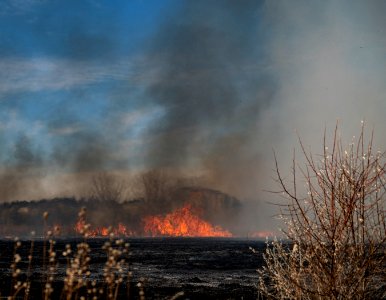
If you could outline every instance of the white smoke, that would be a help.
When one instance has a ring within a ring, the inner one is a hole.
[[[324,129],[330,137],[338,121],[342,139],[347,143],[360,131],[362,119],[369,131],[375,129],[376,145],[385,150],[386,139],[383,133],[386,123],[385,113],[386,109],[386,36],[384,16],[386,11],[385,1],[326,1],[320,2],[298,1],[268,1],[265,7],[265,26],[270,32],[267,47],[271,57],[271,70],[278,82],[274,105],[270,106],[263,115],[258,124],[263,143],[259,143],[260,153],[266,153],[265,165],[260,169],[259,184],[260,188],[275,189],[274,181],[266,174],[275,174],[271,171],[274,166],[271,146],[275,149],[283,172],[288,174],[292,161],[292,150],[299,147],[296,131],[306,147],[316,154],[321,154]],[[273,195],[262,193],[261,198],[270,200]],[[268,210],[272,215],[276,208],[269,206]]]

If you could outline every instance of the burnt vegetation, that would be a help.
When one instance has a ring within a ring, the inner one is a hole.
[[[231,218],[235,224],[242,207],[241,202],[236,198],[215,190],[196,186],[184,186],[180,180],[178,182],[158,171],[149,171],[139,176],[140,189],[137,193],[136,197],[126,198],[125,192],[126,182],[115,175],[107,173],[99,173],[91,178],[91,183],[86,196],[81,198],[69,197],[50,199],[44,199],[37,201],[23,201],[7,202],[0,204],[0,235],[4,237],[8,236],[29,237],[32,230],[38,235],[42,236],[46,227],[50,228],[59,227],[61,236],[66,237],[75,235],[74,227],[79,219],[78,213],[83,207],[87,212],[87,223],[94,227],[113,227],[123,224],[136,235],[143,236],[143,218],[150,215],[161,215],[181,207],[186,204],[190,204],[206,220],[214,224],[227,227],[232,226]],[[44,225],[40,217],[47,211],[50,217]]]

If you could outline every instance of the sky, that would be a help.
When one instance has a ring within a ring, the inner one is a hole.
[[[156,108],[147,108],[143,96],[142,69],[151,72],[143,53],[145,45],[156,29],[159,22],[175,9],[178,4],[170,5],[166,0],[162,4],[158,1],[64,1],[3,1],[0,10],[1,35],[0,39],[1,71],[0,83],[2,122],[3,133],[6,145],[12,148],[19,136],[27,136],[39,150],[44,152],[44,160],[52,161],[53,148],[62,140],[64,144],[83,133],[89,137],[88,131],[94,130],[102,135],[109,122],[108,118],[120,118],[122,131],[126,129],[127,138],[134,136],[148,123],[149,116],[159,114]]]
[[[0,4],[0,159],[3,186],[12,182],[12,189],[3,189],[3,201],[14,199],[34,199],[75,192],[73,175],[103,171],[131,172],[155,168],[163,168],[206,177],[207,185],[256,203],[262,222],[272,211],[266,204],[271,196],[262,191],[273,187],[273,148],[284,170],[290,165],[292,149],[297,147],[297,131],[307,146],[318,152],[324,129],[332,130],[338,120],[343,137],[348,140],[359,131],[362,119],[374,130],[380,147],[385,145],[386,79],[386,5],[384,1],[270,1],[162,0],[2,0]]]

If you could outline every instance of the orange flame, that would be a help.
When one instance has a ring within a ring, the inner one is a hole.
[[[172,212],[163,217],[161,216],[148,216],[143,219],[144,225],[144,232],[151,236],[166,236],[177,237],[181,236],[188,237],[230,237],[233,235],[228,231],[223,229],[219,226],[213,226],[209,223],[201,219],[197,214],[193,212],[190,204],[188,204]]]
[[[97,231],[99,231],[101,236],[106,236],[110,233],[109,232],[108,228],[104,227],[100,228],[97,228]]]
[[[102,227],[92,228],[87,224],[86,223],[84,219],[79,219],[74,228],[75,232],[82,235],[86,233],[88,237],[105,237],[109,235],[111,233],[115,235],[113,236],[122,236],[127,237],[136,235],[135,234],[135,233],[129,230],[126,226],[121,223],[119,223],[117,227],[112,228]]]
[[[74,229],[77,234],[83,234],[84,231],[86,227],[86,224],[84,220],[83,219],[79,219],[77,223],[75,224]]]

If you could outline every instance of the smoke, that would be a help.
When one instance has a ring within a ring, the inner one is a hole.
[[[200,166],[207,172],[210,184],[235,195],[254,200],[244,216],[245,224],[269,224],[276,208],[266,204],[274,197],[262,190],[274,190],[272,147],[277,152],[280,164],[285,174],[291,164],[292,152],[297,146],[296,130],[307,147],[320,154],[323,131],[332,132],[337,120],[340,124],[342,137],[348,142],[360,129],[361,120],[365,120],[370,129],[374,126],[381,146],[385,140],[380,134],[385,124],[383,113],[385,105],[385,59],[386,39],[384,19],[385,5],[381,1],[359,2],[334,2],[281,1],[258,3],[254,1],[233,1],[221,2],[196,1],[187,4],[179,13],[184,17],[172,19],[164,24],[155,39],[154,49],[163,60],[157,78],[148,89],[149,96],[166,110],[165,117],[152,128],[152,134],[156,137],[153,141],[147,157],[152,167],[175,165],[179,167],[189,164]]]
[[[383,14],[386,8],[382,1],[363,2],[359,1],[328,1],[311,3],[304,1],[291,2],[277,1],[265,3],[264,21],[269,27],[271,33],[265,42],[269,50],[272,72],[277,84],[274,100],[276,104],[270,106],[261,116],[258,123],[259,129],[259,138],[276,151],[283,174],[287,175],[291,164],[293,148],[299,149],[296,132],[302,140],[306,148],[317,154],[323,153],[323,131],[327,129],[327,142],[331,139],[336,122],[339,122],[339,134],[347,145],[354,136],[359,134],[363,119],[369,132],[374,127],[376,144],[380,149],[385,149],[385,138],[381,132],[386,125],[384,115],[386,89],[385,59],[386,39]],[[266,174],[273,174],[272,152],[266,146],[260,147],[264,163],[259,170],[262,175],[258,184],[261,189],[275,189],[274,182]],[[267,199],[274,199],[272,195],[267,195]],[[301,163],[299,151],[297,157]],[[272,212],[275,207],[267,210]]]
[[[13,33],[16,38],[0,47],[2,52],[0,80],[1,113],[0,132],[2,142],[0,188],[1,192],[0,201],[27,199],[66,195],[79,195],[79,191],[86,188],[78,188],[79,173],[83,173],[107,170],[119,170],[127,167],[127,157],[120,155],[121,147],[120,143],[127,138],[121,123],[121,112],[126,110],[129,103],[127,97],[117,97],[116,94],[128,92],[126,86],[119,87],[99,86],[100,82],[122,78],[122,70],[112,70],[105,67],[106,62],[114,65],[119,56],[116,51],[121,46],[117,41],[115,23],[105,18],[99,20],[97,15],[86,19],[82,13],[67,14],[58,22],[58,12],[70,3],[56,5],[52,15],[52,3],[42,3],[14,13],[18,26]],[[1,15],[1,23],[8,18],[4,11],[5,16]],[[93,26],[98,18],[98,23],[106,26]],[[78,4],[81,12],[85,4]],[[6,29],[5,36],[11,31]],[[71,5],[77,5],[77,0]],[[87,182],[88,178],[82,181]]]
[[[28,136],[22,134],[18,137],[13,145],[13,151],[12,155],[7,157],[7,161],[0,170],[0,197],[4,200],[9,200],[20,199],[27,193],[39,188],[41,183],[39,179],[42,175],[42,158],[40,155],[40,151],[32,143],[32,142]]]
[[[134,57],[129,38],[124,41],[119,32],[126,31],[112,18],[103,18],[97,14],[88,20],[76,14],[67,17],[68,28],[61,31],[55,15],[43,17],[28,27],[28,33],[38,45],[36,54],[53,54],[44,48],[42,29],[50,28],[57,33],[48,46],[55,49],[56,61],[52,64],[37,63],[45,67],[22,77],[21,71],[32,66],[13,59],[9,65],[2,62],[3,69],[16,65],[19,71],[1,77],[0,91],[13,94],[15,101],[10,107],[24,109],[23,96],[16,93],[20,89],[41,93],[40,88],[51,92],[40,95],[49,103],[39,115],[47,123],[44,141],[28,134],[29,142],[21,142],[26,146],[7,145],[16,156],[4,171],[48,169],[66,173],[69,179],[55,184],[58,191],[69,191],[79,183],[79,174],[113,170],[168,168],[177,171],[196,172],[204,175],[206,185],[247,200],[246,211],[242,219],[246,226],[270,227],[271,217],[276,208],[266,204],[274,197],[262,190],[274,190],[272,147],[276,152],[284,174],[291,164],[292,149],[297,147],[296,130],[306,146],[316,153],[321,151],[321,140],[325,127],[330,133],[338,120],[342,135],[347,142],[359,131],[362,120],[375,129],[376,140],[382,149],[386,141],[383,135],[385,103],[386,5],[381,1],[325,1],[321,2],[297,1],[181,1],[163,18],[157,19],[157,29],[140,44],[141,54]],[[34,185],[43,191],[53,179],[38,171],[34,176],[44,178],[43,183]],[[92,29],[96,19],[106,25]],[[19,85],[11,85],[20,76],[23,80]],[[4,56],[9,55],[10,49],[3,47]],[[59,89],[62,96],[54,97]],[[52,95],[56,102],[48,101]],[[3,134],[2,139],[11,139]]]
[[[337,3],[333,1],[311,4],[304,2],[291,3],[279,2],[266,4],[266,22],[271,25],[272,33],[267,42],[271,55],[272,67],[278,84],[275,97],[276,105],[270,107],[259,123],[265,127],[277,126],[280,134],[271,139],[271,143],[279,153],[279,157],[285,160],[283,164],[289,165],[289,151],[297,145],[295,129],[306,145],[318,154],[322,149],[321,141],[324,129],[331,134],[336,122],[339,122],[341,135],[347,143],[359,132],[362,119],[367,125],[369,130],[375,128],[377,142],[383,149],[385,140],[380,133],[385,125],[383,110],[385,103],[385,58],[386,35],[382,25],[384,21],[381,15],[385,12],[385,5],[377,1],[362,2],[358,1]]]
[[[245,196],[256,192],[253,188],[253,178],[250,174],[251,168],[258,168],[258,158],[253,149],[256,124],[260,117],[262,109],[272,104],[275,84],[266,68],[267,57],[262,46],[258,41],[264,36],[259,25],[262,6],[254,1],[221,1],[196,1],[188,3],[177,13],[178,17],[172,18],[162,25],[156,36],[151,52],[156,52],[161,61],[157,76],[147,90],[150,99],[165,110],[164,117],[150,129],[153,139],[150,144],[147,160],[151,168],[172,167],[179,169],[189,166],[200,166],[205,170],[211,184],[230,192]]]

